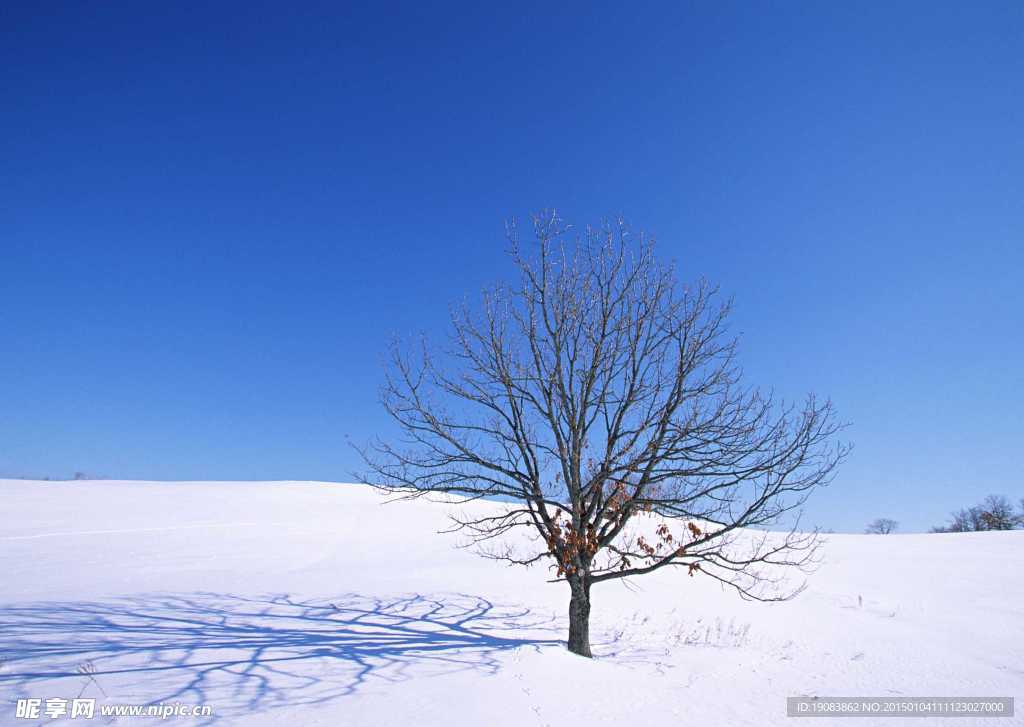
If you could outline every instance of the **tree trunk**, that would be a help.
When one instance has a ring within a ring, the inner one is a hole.
[[[589,634],[590,600],[590,582],[585,578],[570,578],[571,596],[569,611],[569,631],[568,648],[570,652],[590,658],[592,657]]]

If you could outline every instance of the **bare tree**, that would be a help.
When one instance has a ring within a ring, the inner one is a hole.
[[[981,516],[987,530],[1013,530],[1017,524],[1017,516],[1009,499],[1001,495],[989,495],[981,505],[982,511]]]
[[[973,532],[987,530],[982,514],[982,509],[978,506],[973,506],[969,508],[963,508],[950,514],[950,524],[946,527],[945,532]]]
[[[950,517],[950,522],[947,526],[935,527],[931,532],[975,532],[997,530],[1010,530],[1015,528],[1019,522],[1018,516],[1014,513],[1012,504],[1007,497],[1000,495],[988,495],[981,504],[953,512]]]
[[[890,534],[896,531],[899,524],[897,521],[887,518],[878,518],[869,523],[865,531],[866,534]]]
[[[452,312],[452,348],[439,354],[423,343],[411,352],[395,344],[382,402],[404,435],[402,444],[380,441],[361,451],[368,467],[365,480],[406,496],[439,493],[512,501],[487,515],[457,517],[457,525],[486,556],[525,566],[550,559],[554,577],[570,588],[568,649],[590,657],[589,621],[592,585],[674,567],[709,576],[756,600],[783,600],[801,590],[786,588],[775,566],[807,567],[812,562],[819,534],[798,530],[800,507],[814,489],[829,482],[849,448],[832,441],[839,428],[830,402],[810,396],[798,407],[741,385],[734,340],[725,329],[730,307],[705,280],[691,286],[679,285],[672,269],[656,262],[651,242],[641,236],[635,242],[622,220],[575,235],[553,212],[532,218],[537,251],[524,254],[514,222],[507,229],[519,281],[487,291],[478,310],[462,305]],[[784,520],[787,528],[779,534],[760,530]],[[499,538],[522,528],[533,538]]]

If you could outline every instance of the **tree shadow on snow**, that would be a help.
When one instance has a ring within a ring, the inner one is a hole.
[[[102,602],[52,602],[0,608],[0,693],[12,700],[23,697],[96,697],[99,703],[157,703],[210,704],[216,718],[287,706],[321,704],[352,694],[378,679],[392,682],[462,671],[492,674],[500,670],[500,654],[519,648],[561,644],[554,621],[537,617],[524,607],[498,606],[481,597],[458,594],[438,596],[412,595],[387,599],[351,594],[328,600],[298,600],[288,595],[253,598],[226,594],[200,593],[191,595],[156,595]]]

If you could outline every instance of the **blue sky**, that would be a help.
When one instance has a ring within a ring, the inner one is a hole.
[[[1024,413],[1024,4],[1006,3],[686,3],[597,5],[382,4],[369,8],[216,3],[214,7],[113,3],[3,6],[0,24],[0,475],[67,476],[77,470],[115,478],[348,480],[357,463],[344,438],[363,440],[386,425],[376,402],[383,354],[393,333],[441,332],[449,304],[508,274],[502,220],[552,206],[577,224],[620,213],[658,238],[660,255],[675,260],[683,277],[709,276],[737,301],[734,319],[748,380],[793,397],[811,390],[834,398],[856,450],[834,484],[811,502],[809,520],[839,530],[858,530],[874,516],[892,516],[907,530],[923,529],[991,492],[1024,496],[1020,463]]]

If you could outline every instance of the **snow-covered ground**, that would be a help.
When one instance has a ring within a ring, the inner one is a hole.
[[[546,568],[508,568],[455,547],[459,537],[442,534],[451,505],[420,501],[385,504],[366,486],[314,483],[35,482],[0,480],[0,724],[53,724],[60,719],[16,720],[14,702],[18,697],[92,697],[109,704],[158,703],[211,704],[219,725],[425,725],[536,726],[655,723],[722,726],[786,724],[786,696],[1015,696],[1019,715],[1011,719],[913,719],[910,724],[1024,724],[1024,531],[957,535],[829,535],[822,564],[797,600],[773,604],[744,602],[709,579],[662,572],[632,582],[595,585],[592,631],[596,659],[589,661],[565,652],[567,587],[547,582]],[[908,724],[902,719],[861,719],[841,724]],[[197,724],[203,721],[180,716],[165,723]],[[121,724],[147,724],[146,718],[120,718]]]

